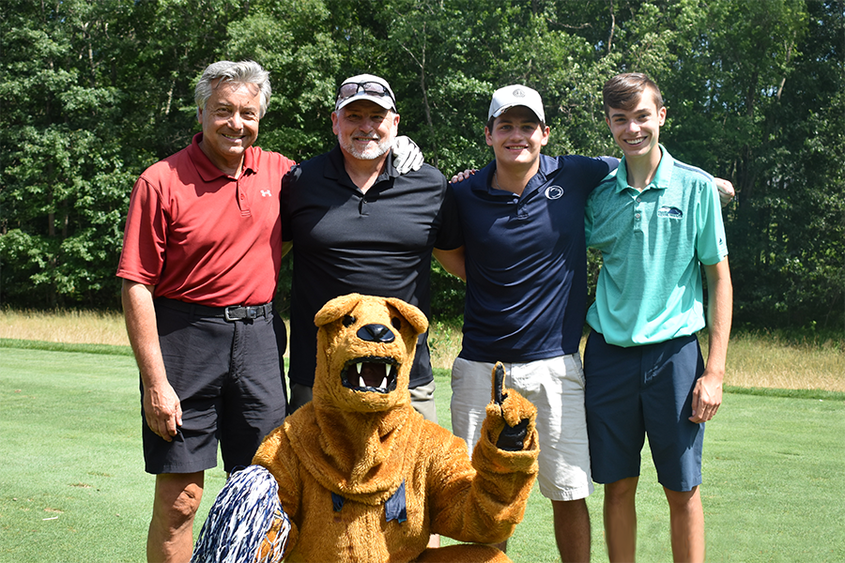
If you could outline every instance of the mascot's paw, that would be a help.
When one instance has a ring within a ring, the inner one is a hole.
[[[289,519],[282,509],[278,496],[278,483],[265,467],[252,465],[233,474],[218,495],[202,528],[192,555],[191,563],[229,563],[281,561],[290,528]],[[267,533],[272,531],[276,534],[271,539]]]
[[[513,390],[505,388],[504,384],[505,372],[502,362],[497,362],[492,373],[492,401],[486,408],[487,416],[493,423],[491,430],[494,436],[498,433],[496,444],[499,449],[510,451],[520,451],[524,449],[526,437],[534,432],[536,415],[536,409],[532,403]]]

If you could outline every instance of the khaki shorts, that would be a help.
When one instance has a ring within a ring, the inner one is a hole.
[[[506,364],[506,386],[517,391],[537,407],[536,421],[540,445],[538,481],[542,495],[554,501],[568,501],[586,498],[594,489],[591,477],[584,400],[584,375],[580,355],[576,353],[527,363]],[[494,364],[457,358],[453,365],[451,383],[452,390],[451,413],[453,432],[467,442],[470,453],[479,439],[481,426],[486,415],[485,408],[491,399],[491,375]]]

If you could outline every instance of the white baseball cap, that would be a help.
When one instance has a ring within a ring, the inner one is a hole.
[[[495,91],[492,98],[488,113],[488,121],[501,115],[508,110],[515,106],[524,106],[531,110],[539,119],[541,123],[545,123],[545,118],[542,100],[541,96],[536,90],[520,84],[516,84],[503,87]]]
[[[396,111],[394,94],[387,81],[380,77],[369,74],[362,74],[345,79],[337,90],[335,111],[339,110],[349,104],[356,101],[365,100],[373,102],[388,110]]]

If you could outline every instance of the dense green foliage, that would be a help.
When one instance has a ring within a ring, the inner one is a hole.
[[[740,200],[726,210],[738,322],[759,325],[842,327],[845,323],[845,87],[845,2],[841,0],[385,0],[99,0],[6,0],[0,7],[0,95],[5,102],[0,121],[0,297],[5,304],[34,307],[118,305],[118,283],[114,275],[129,194],[134,178],[149,164],[184,147],[198,129],[191,87],[205,65],[220,58],[257,60],[271,72],[274,90],[269,114],[262,120],[259,145],[302,161],[333,146],[329,117],[334,89],[345,76],[366,71],[386,76],[396,91],[402,122],[399,129],[422,145],[428,161],[447,173],[484,164],[492,157],[481,136],[489,97],[495,87],[519,81],[542,92],[553,136],[546,154],[618,154],[603,122],[600,94],[602,82],[619,71],[635,70],[649,73],[662,87],[670,114],[661,139],[676,157],[734,182]],[[439,314],[459,315],[462,287],[439,270],[435,271],[435,302]]]

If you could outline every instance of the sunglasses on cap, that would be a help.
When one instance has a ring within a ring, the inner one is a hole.
[[[395,99],[386,86],[377,82],[363,82],[359,83],[351,82],[347,82],[340,86],[337,93],[336,103],[344,101],[356,95],[358,92],[363,91],[367,95],[379,97],[389,97],[395,105]]]

